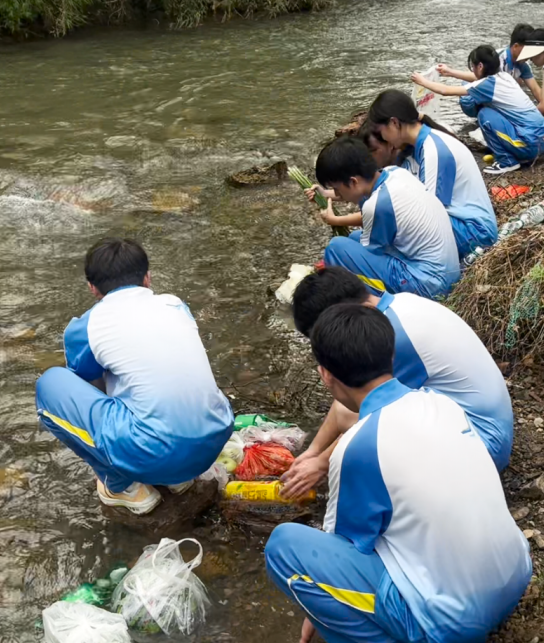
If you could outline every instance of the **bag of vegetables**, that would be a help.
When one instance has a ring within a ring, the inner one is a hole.
[[[157,633],[161,631],[168,635],[177,635],[188,636],[204,623],[209,602],[205,586],[192,570],[199,566],[202,560],[203,550],[199,542],[193,539],[184,539],[177,542],[164,537],[160,543],[146,548],[136,564],[116,589],[113,598],[112,609],[123,616],[131,629],[147,633]],[[178,547],[184,543],[194,543],[199,549],[198,553],[190,562],[185,562]]]

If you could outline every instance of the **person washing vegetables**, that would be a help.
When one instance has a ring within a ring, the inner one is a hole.
[[[356,137],[345,136],[332,141],[321,151],[316,164],[316,175],[319,183],[326,188],[333,189],[338,199],[359,205],[361,213],[335,217],[330,200],[328,210],[322,212],[323,220],[330,225],[362,226],[362,231],[355,232],[349,237],[335,237],[325,251],[325,265],[341,265],[359,276],[375,292],[412,292],[431,298],[448,292],[459,277],[459,262],[452,229],[445,209],[436,197],[426,191],[419,181],[406,170],[398,167],[380,170],[365,144]]]
[[[511,399],[503,376],[486,348],[471,328],[451,310],[437,302],[406,293],[394,295],[386,293],[380,298],[371,293],[359,278],[343,268],[328,267],[309,275],[298,285],[293,298],[293,315],[296,328],[308,338],[320,315],[331,306],[341,303],[357,302],[361,305],[374,307],[388,318],[395,331],[395,351],[393,374],[404,384],[412,388],[428,387],[453,399],[464,411],[486,446],[498,470],[503,470],[509,463],[513,440],[513,413]],[[285,484],[284,493],[287,497],[296,497],[313,488],[328,472],[330,455],[338,438],[356,424],[357,415],[335,400],[319,431],[306,451],[298,457],[284,477]]]
[[[500,59],[496,51],[490,46],[482,45],[473,50],[470,54],[468,60],[469,67],[478,80],[463,86],[453,86],[429,81],[417,72],[412,75],[413,82],[444,96],[459,96],[461,108],[468,116],[477,118],[487,144],[496,159],[492,165],[484,168],[484,172],[493,175],[499,175],[514,171],[520,168],[521,163],[531,163],[544,151],[544,118],[510,74],[500,71]]]
[[[497,240],[498,231],[496,218],[487,189],[473,155],[467,147],[453,135],[426,115],[420,114],[411,98],[399,90],[390,89],[381,93],[372,104],[368,117],[370,125],[381,137],[396,149],[410,148],[419,179],[431,193],[436,195],[448,212],[455,237],[460,259],[478,247],[492,246]]]
[[[266,546],[265,555],[268,574],[283,593],[305,612],[300,643],[310,643],[316,630],[327,643],[451,643],[482,642],[514,609],[530,583],[532,568],[528,542],[509,513],[499,475],[486,449],[463,410],[448,397],[428,389],[412,390],[393,377],[395,333],[389,319],[376,309],[354,303],[333,305],[322,313],[311,332],[311,344],[322,380],[337,401],[360,419],[340,440],[332,455],[329,470],[329,496],[323,531],[300,524],[282,524],[274,530]]]
[[[152,485],[168,485],[175,494],[185,491],[193,479],[210,468],[231,435],[234,419],[229,402],[217,387],[195,321],[186,305],[174,295],[155,295],[151,289],[148,257],[143,248],[134,241],[113,238],[101,240],[88,251],[85,262],[85,273],[91,292],[99,302],[81,317],[72,319],[64,334],[66,368],[51,368],[40,377],[36,386],[36,404],[41,424],[95,470],[99,498],[105,505],[125,507],[135,514],[149,513],[161,502],[161,495]]]

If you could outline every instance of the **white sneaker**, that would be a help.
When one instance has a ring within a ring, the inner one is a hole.
[[[181,495],[190,489],[194,483],[194,479],[189,481],[185,482],[175,485],[169,485],[168,488],[172,493],[177,495]]]
[[[500,164],[500,163],[496,161],[491,165],[484,168],[483,171],[484,173],[492,175],[500,175],[515,171],[521,168],[520,163],[509,166],[504,166]]]
[[[124,507],[128,509],[133,513],[137,515],[143,515],[151,512],[155,507],[161,503],[162,497],[158,490],[151,486],[135,482],[123,492],[119,493],[112,493],[107,488],[100,480],[97,480],[97,490],[100,501],[107,506],[113,506]]]

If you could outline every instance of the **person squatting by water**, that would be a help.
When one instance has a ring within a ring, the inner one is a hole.
[[[293,314],[296,328],[308,338],[321,314],[331,306],[341,303],[355,302],[375,308],[386,316],[394,329],[395,343],[393,374],[402,384],[415,389],[426,387],[450,397],[462,408],[486,446],[498,470],[502,471],[508,465],[512,449],[514,420],[511,400],[504,378],[492,357],[472,329],[450,309],[436,302],[408,293],[393,295],[386,293],[380,298],[371,293],[359,278],[343,268],[328,267],[309,275],[298,285],[293,297]],[[284,494],[288,497],[299,497],[315,486],[328,473],[330,456],[338,438],[357,423],[357,415],[335,401],[317,434],[308,449],[298,458],[283,478],[285,482]]]
[[[535,78],[527,60],[531,61],[536,67],[544,67],[544,29],[535,29],[530,25],[523,23],[518,23],[511,34],[510,46],[503,48],[498,52],[501,72],[505,72],[512,76],[519,84],[528,88],[537,102],[539,111],[544,114],[544,98],[541,88]],[[441,76],[456,78],[469,83],[479,79],[471,69],[466,71],[453,69],[445,64],[440,64],[437,68]]]
[[[185,303],[171,294],[156,295],[151,289],[148,257],[141,246],[130,240],[104,239],[89,249],[85,262],[85,276],[97,303],[81,317],[72,319],[63,335],[67,368],[51,368],[39,378],[36,388],[36,403],[39,418],[43,426],[92,467],[98,478],[97,489],[100,500],[106,505],[125,507],[137,514],[149,513],[161,500],[161,495],[152,485],[166,485],[175,493],[181,493],[189,487],[193,479],[207,470],[214,462],[232,433],[234,418],[229,402],[217,387],[194,319]]]
[[[332,305],[322,313],[310,332],[311,344],[321,378],[337,402],[360,419],[339,441],[331,457],[329,476],[329,497],[323,531],[299,524],[283,524],[276,528],[266,545],[265,556],[269,576],[280,589],[306,612],[300,643],[309,643],[316,629],[327,643],[373,643],[416,642],[450,643],[481,642],[513,611],[530,581],[532,569],[528,543],[509,512],[496,466],[463,409],[447,396],[428,389],[414,390],[393,377],[395,332],[387,316],[374,308],[353,303]]]
[[[426,115],[420,114],[411,98],[401,91],[392,89],[382,92],[372,103],[368,116],[369,126],[394,148],[401,150],[408,148],[412,150],[411,158],[404,159],[404,167],[411,169],[430,192],[436,195],[448,212],[461,259],[477,247],[487,247],[494,244],[498,237],[497,221],[487,189],[473,154],[457,137]]]
[[[325,250],[325,264],[342,266],[359,275],[374,292],[410,292],[431,298],[448,293],[460,275],[458,254],[452,229],[446,210],[435,195],[426,191],[424,186],[407,170],[397,167],[389,167],[381,171],[364,143],[358,137],[344,136],[331,142],[321,151],[316,164],[317,181],[326,188],[334,190],[336,196],[345,202],[357,204],[362,213],[336,217],[332,211],[332,201],[322,216],[327,224],[334,225],[362,226],[363,230],[352,233],[349,238],[335,237]]]
[[[504,71],[500,71],[501,63],[498,53],[490,46],[482,45],[473,50],[470,54],[468,60],[469,67],[477,80],[461,86],[452,86],[430,81],[417,72],[412,75],[413,82],[443,96],[460,96],[460,105],[465,114],[477,119],[487,144],[495,158],[494,164],[483,169],[486,174],[498,175],[517,170],[521,165],[533,162],[544,151],[544,117],[538,110],[511,75]]]

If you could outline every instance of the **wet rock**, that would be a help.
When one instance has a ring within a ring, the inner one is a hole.
[[[5,327],[0,327],[0,338],[4,341],[12,341],[16,342],[33,340],[36,336],[36,329],[32,326],[28,324],[16,324],[16,325]]]
[[[520,494],[521,497],[533,500],[540,500],[544,499],[544,473],[521,489]]]
[[[277,525],[286,522],[307,522],[312,518],[314,507],[307,505],[264,503],[230,500],[221,502],[222,513],[226,521],[239,527],[246,528],[255,534],[270,534]]]
[[[529,507],[525,506],[517,509],[512,512],[512,516],[516,522],[521,520],[525,518],[529,515],[530,511]]]
[[[286,179],[287,175],[287,162],[281,161],[269,166],[255,166],[249,169],[232,175],[226,178],[226,182],[233,187],[238,188],[269,184],[276,184]]]
[[[190,195],[186,192],[172,189],[173,190],[159,190],[154,193],[152,201],[154,210],[158,212],[175,212],[179,213],[188,211],[200,204],[199,199]]]
[[[367,111],[363,111],[353,115],[350,122],[346,125],[337,129],[335,132],[335,136],[337,137],[345,135],[356,135],[359,131],[364,123],[366,122],[368,113]]]

